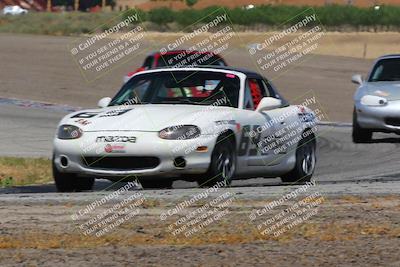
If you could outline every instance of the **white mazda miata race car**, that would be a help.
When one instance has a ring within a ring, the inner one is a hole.
[[[228,183],[233,179],[239,179],[257,177],[281,177],[284,182],[308,181],[314,172],[316,160],[316,116],[307,106],[290,105],[278,93],[270,82],[255,72],[225,67],[205,66],[193,68],[168,68],[145,71],[135,74],[112,99],[108,97],[101,99],[98,104],[100,109],[81,110],[68,115],[61,120],[54,142],[53,171],[58,191],[91,190],[95,178],[105,178],[113,181],[122,180],[137,180],[145,187],[171,187],[173,181],[178,179],[196,181],[202,186],[210,186],[223,181]]]

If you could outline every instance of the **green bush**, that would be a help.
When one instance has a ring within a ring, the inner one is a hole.
[[[172,22],[175,20],[175,12],[168,8],[158,8],[156,9],[150,10],[147,14],[146,18],[150,21],[159,25],[160,25]]]
[[[382,6],[378,11],[373,8],[361,8],[345,5],[331,5],[313,8],[304,6],[288,6],[284,5],[280,6],[262,5],[248,10],[241,8],[228,9],[217,7],[211,7],[200,10],[189,9],[177,11],[173,11],[166,8],[152,10],[146,13],[144,20],[158,24],[161,24],[174,21],[183,27],[189,26],[201,20],[202,23],[209,22],[221,13],[226,12],[233,24],[242,25],[248,25],[261,24],[277,26],[289,24],[294,21],[300,21],[302,16],[309,15],[315,12],[321,23],[326,26],[335,26],[348,25],[359,26],[382,25],[400,26],[400,7],[396,6]]]
[[[197,0],[185,0],[187,6],[190,7],[191,7],[197,3]]]
[[[181,11],[176,14],[175,20],[179,25],[183,26],[187,26],[191,25],[196,22],[202,19],[202,14],[198,10],[190,9],[186,9]]]
[[[123,12],[122,16],[122,20],[123,20],[129,17],[137,14],[139,18],[139,21],[146,21],[148,13],[144,11],[135,9],[130,9],[128,10]]]

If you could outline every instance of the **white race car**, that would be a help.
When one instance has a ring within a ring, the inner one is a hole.
[[[6,15],[20,15],[27,14],[28,12],[28,10],[15,5],[16,6],[5,6],[3,10],[3,14]]]
[[[225,67],[206,66],[193,68],[169,68],[149,70],[135,74],[112,99],[108,97],[101,99],[98,104],[100,109],[81,110],[68,115],[60,121],[54,143],[53,170],[55,181],[58,191],[91,190],[95,178],[105,178],[113,181],[137,179],[144,187],[162,188],[171,187],[173,180],[179,179],[198,182],[202,186],[209,186],[223,182],[227,184],[233,179],[239,179],[257,177],[281,177],[284,182],[309,181],[314,171],[316,160],[316,116],[307,106],[291,106],[280,96],[270,82],[255,72]]]

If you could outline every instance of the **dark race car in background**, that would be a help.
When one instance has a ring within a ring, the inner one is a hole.
[[[147,56],[142,66],[134,71],[127,74],[124,78],[124,83],[126,83],[135,73],[146,70],[162,67],[176,67],[193,66],[202,65],[223,66],[227,66],[227,64],[223,58],[219,55],[212,52],[208,51],[203,52],[194,50],[173,50],[165,53],[155,52]]]

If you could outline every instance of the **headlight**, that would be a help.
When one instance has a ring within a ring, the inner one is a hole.
[[[174,140],[182,140],[191,139],[199,137],[201,133],[200,129],[196,126],[192,125],[177,125],[179,126],[174,126],[168,127],[164,129],[159,132],[159,137],[163,139]]]
[[[383,97],[371,95],[364,95],[360,100],[360,101],[362,105],[371,106],[383,106],[387,104],[387,99]]]
[[[58,130],[58,134],[57,135],[59,139],[77,139],[81,137],[82,135],[82,131],[80,128],[73,125],[61,125]]]

